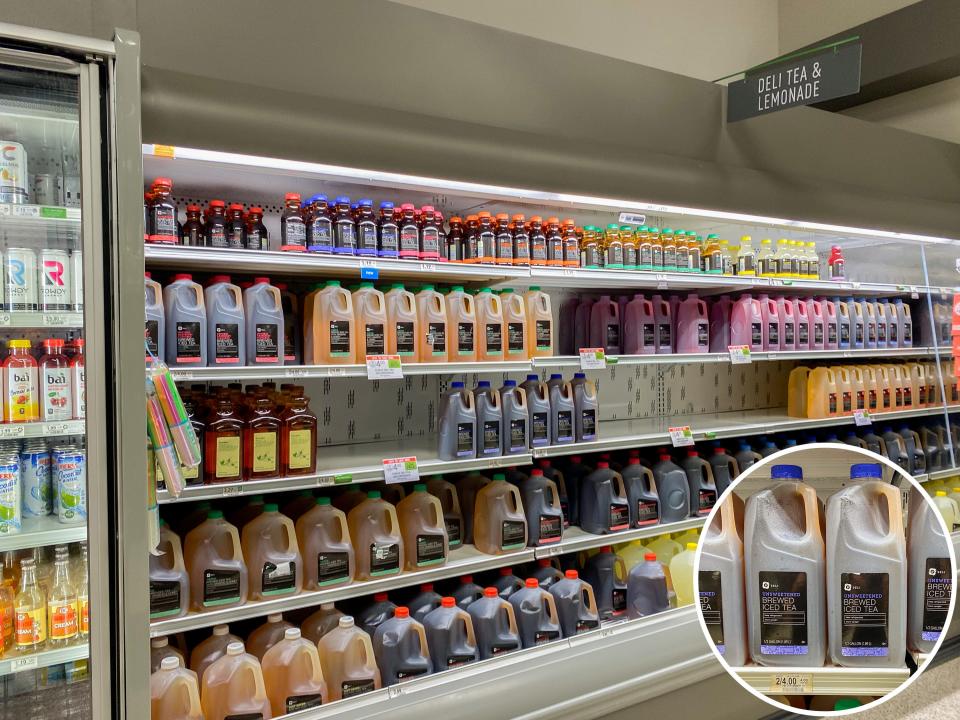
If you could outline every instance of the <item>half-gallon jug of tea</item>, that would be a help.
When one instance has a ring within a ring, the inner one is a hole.
[[[580,500],[580,526],[584,531],[595,534],[603,534],[628,529],[631,523],[631,513],[623,478],[620,474],[611,469],[608,461],[599,461],[595,470],[582,481]]]
[[[552,314],[550,296],[542,291],[536,286],[531,286],[524,296],[527,315],[528,349],[530,357],[552,356],[554,344]]]
[[[473,393],[464,389],[464,382],[454,381],[441,398],[438,409],[439,421],[439,459],[448,461],[473,458],[477,456],[478,437],[477,432],[477,413]]]
[[[501,297],[493,293],[491,288],[482,288],[475,298],[477,331],[477,360],[482,361],[500,361],[504,359],[505,347],[504,318]]]
[[[345,616],[339,619],[338,627],[325,634],[318,643],[318,651],[323,677],[327,685],[329,696],[331,701],[349,698],[381,688],[381,680],[374,653],[370,636],[355,626],[353,617]]]
[[[228,275],[218,275],[213,277],[204,292],[204,301],[207,315],[208,339],[207,356],[209,364],[213,366],[228,365],[247,365],[246,328],[242,290],[236,285],[232,284]]]
[[[212,609],[240,605],[246,602],[248,590],[247,568],[244,562],[239,534],[235,527],[223,519],[222,511],[210,510],[206,520],[187,534],[184,547],[184,560],[190,576],[191,599],[190,604],[191,610],[199,612]]]
[[[732,667],[743,667],[747,661],[746,604],[744,594],[744,557],[743,534],[744,502],[732,492],[724,500],[710,525],[705,529],[701,541],[701,555],[698,569],[699,599],[703,620],[718,651]]]
[[[321,588],[350,582],[354,577],[356,562],[345,513],[333,506],[329,497],[316,498],[315,506],[297,519],[295,526],[296,536],[303,560],[303,585],[305,590],[317,590]]]
[[[203,292],[201,286],[193,281],[192,276],[188,274],[176,274],[172,282],[163,289],[163,307],[165,312],[166,340],[166,364],[171,367],[205,367],[208,363],[208,325]]]
[[[428,613],[423,621],[433,672],[438,672],[470,663],[480,659],[472,619],[469,613],[458,607],[453,597],[443,597],[440,602],[440,606]]]
[[[528,532],[528,545],[534,547],[561,541],[564,522],[557,486],[553,481],[545,477],[542,469],[532,469],[529,478],[520,484],[522,503],[526,517]]]
[[[426,484],[418,483],[413,486],[413,491],[398,504],[396,511],[404,544],[404,570],[415,570],[445,563],[449,552],[447,531],[445,526],[443,509],[440,500],[428,492]]]
[[[561,374],[552,374],[546,385],[549,391],[550,411],[550,431],[551,445],[566,444],[574,442],[575,436],[575,407],[573,390],[569,382],[563,382]]]
[[[281,514],[276,504],[269,503],[264,506],[264,512],[246,524],[242,529],[241,542],[249,579],[249,598],[254,601],[282,595],[298,594],[302,586],[302,575],[303,563],[299,550],[293,521]]]
[[[948,546],[951,540],[923,493],[915,488],[911,488],[909,502],[907,535],[908,601],[907,640],[908,648],[916,652],[932,652],[945,627],[954,585]]]
[[[680,465],[686,474],[688,480],[690,493],[691,517],[708,515],[717,501],[717,489],[714,479],[711,463],[701,458],[696,450],[688,450],[686,456]]]
[[[305,327],[305,364],[350,364],[354,362],[356,324],[351,292],[340,286],[340,281],[328,280],[321,291],[309,295],[307,302],[307,312],[304,319]]]
[[[687,476],[683,469],[674,463],[668,453],[664,452],[659,455],[659,461],[653,466],[652,471],[660,505],[660,523],[676,522],[690,517],[691,509],[694,505],[694,500],[690,495],[690,488]]]
[[[356,580],[366,580],[399,573],[404,552],[404,544],[395,507],[381,499],[380,491],[368,491],[367,499],[352,509],[347,516],[348,526],[356,557]]]

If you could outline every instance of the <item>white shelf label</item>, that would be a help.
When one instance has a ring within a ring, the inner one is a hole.
[[[752,362],[752,358],[750,348],[748,345],[738,345],[736,346],[728,346],[728,350],[730,355],[730,360],[732,364],[749,364]]]
[[[646,221],[646,216],[638,213],[622,212],[619,215],[619,223],[625,224],[644,225]]]
[[[318,477],[317,483],[318,487],[322,487],[333,486],[335,482],[334,476],[328,475]]]
[[[66,435],[70,430],[70,424],[66,422],[60,422],[58,423],[47,423],[45,427],[45,433],[49,435]]]
[[[173,369],[172,372],[176,380],[182,381],[194,379],[194,373],[191,371],[187,371],[179,369]]]
[[[335,366],[327,369],[327,374],[332,377],[333,376],[346,376],[346,367],[339,367]]]
[[[773,675],[770,680],[769,691],[781,694],[806,694],[813,691],[813,678],[812,674],[802,673],[784,673]]]
[[[25,425],[5,425],[0,427],[0,438],[12,438],[23,437],[25,434]]]
[[[386,484],[392,484],[417,482],[420,478],[417,460],[418,459],[414,456],[383,460],[383,471]]]
[[[582,348],[579,350],[580,362],[580,366],[582,370],[590,370],[605,369],[606,363],[605,352],[603,348]]]
[[[227,486],[222,489],[222,497],[229,497],[238,496],[240,488],[236,485],[230,485],[232,486]]]
[[[671,442],[674,447],[694,446],[693,432],[689,426],[681,426],[679,427],[670,427],[668,430],[670,436]]]
[[[868,426],[872,424],[871,417],[869,411],[859,409],[854,411],[853,415],[856,426]]]
[[[39,217],[40,213],[40,209],[39,206],[29,205],[14,205],[12,208],[14,216],[23,217]]]
[[[366,361],[367,379],[372,380],[403,379],[403,374],[401,357],[398,355],[366,355]]]
[[[38,658],[35,656],[27,656],[25,657],[20,657],[11,659],[10,664],[10,668],[11,672],[18,672],[30,669],[38,668]]]
[[[59,327],[67,324],[67,317],[63,314],[43,314],[42,319],[42,325]]]
[[[395,685],[387,687],[388,699],[394,699],[401,696],[403,693],[403,688],[399,685]]]
[[[11,323],[11,315],[8,313],[0,313],[0,326],[9,326]]]
[[[305,367],[285,367],[284,372],[285,377],[292,378],[300,378],[308,376],[308,369]]]

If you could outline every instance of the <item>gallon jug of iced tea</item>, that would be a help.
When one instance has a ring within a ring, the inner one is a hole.
[[[549,391],[546,384],[540,381],[539,376],[535,374],[528,374],[525,382],[520,385],[525,394],[528,413],[528,437],[531,448],[547,446],[551,444],[551,408]]]
[[[419,321],[415,297],[412,293],[406,290],[403,284],[395,283],[384,296],[384,300],[387,318],[386,335],[386,354],[399,354],[404,362],[418,362]]]
[[[267,651],[261,661],[265,687],[274,717],[320,706],[330,701],[322,673],[317,646],[312,642],[302,637],[300,628],[287,628],[282,640]]]
[[[817,367],[808,372],[806,386],[806,417],[813,418],[820,418],[833,417],[841,414],[840,389],[837,374],[833,367]]]
[[[593,303],[590,313],[590,324],[589,347],[603,348],[608,355],[619,355],[621,351],[621,321],[619,307],[616,301],[612,300],[609,295],[603,295]]]
[[[319,609],[306,618],[301,625],[301,630],[303,637],[316,644],[327,634],[338,627],[340,618],[345,617],[344,613],[338,610],[333,603],[322,603]]]
[[[823,666],[826,654],[826,638],[827,620],[824,584],[825,571],[824,548],[818,502],[814,488],[802,482],[802,468],[792,465],[774,465],[771,472],[775,485],[751,495],[746,504],[744,546],[749,649],[754,663],[771,666]]]
[[[299,550],[294,525],[290,519],[280,513],[277,504],[266,503],[263,512],[244,526],[240,535],[244,558],[248,571],[250,600],[255,601],[283,595],[292,595],[300,592],[303,578],[303,563]]]
[[[656,337],[656,324],[653,303],[642,295],[638,294],[625,307],[623,322],[623,352],[628,355],[655,354],[657,346]]]
[[[502,435],[502,411],[499,393],[491,388],[489,381],[481,380],[473,392],[473,396],[476,408],[477,436],[477,457],[493,457],[501,455],[503,442]]]
[[[527,328],[527,316],[525,300],[523,296],[516,293],[510,288],[505,288],[500,295],[504,321],[504,342],[506,359],[519,359],[528,357],[531,344]]]
[[[819,299],[806,299],[807,314],[809,325],[809,350],[823,350],[825,338],[825,321],[822,303]]]
[[[951,539],[940,522],[936,512],[925,499],[925,494],[915,488],[911,488],[909,500],[907,535],[908,602],[907,645],[911,651],[931,653],[945,628],[953,584],[948,544]]]
[[[658,294],[652,296],[651,301],[653,306],[654,320],[656,327],[656,354],[670,354],[674,352],[673,319],[671,313],[671,304]]]
[[[514,610],[510,602],[499,597],[496,587],[488,587],[483,590],[483,595],[468,606],[467,611],[472,620],[480,659],[485,660],[521,648],[521,642]]]
[[[150,603],[150,618],[180,617],[186,614],[190,596],[190,580],[184,561],[180,539],[169,527],[165,521],[161,520],[159,530],[159,543],[155,554],[151,554],[149,560]]]
[[[237,641],[227,646],[226,653],[210,666],[201,679],[201,701],[204,717],[210,720],[228,720],[239,716],[253,720],[271,718],[271,705],[267,696],[260,664],[255,657],[245,652],[243,644]]]
[[[598,461],[595,470],[582,481],[580,500],[580,526],[586,533],[603,534],[628,529],[631,523],[631,513],[623,478],[620,474],[611,469],[608,461]]]
[[[710,347],[708,311],[707,303],[699,298],[696,294],[692,294],[678,304],[676,319],[676,353],[708,353]]]
[[[659,459],[652,469],[655,484],[660,504],[660,523],[678,522],[690,516],[694,501],[690,494],[690,488],[687,476],[683,469],[674,463],[670,455],[666,452],[659,454]]]
[[[308,297],[308,312],[305,316],[305,343],[306,347],[305,364],[350,364],[354,362],[354,350],[356,326],[351,292],[340,286],[340,281],[328,280],[320,291]]]
[[[318,648],[323,678],[327,684],[329,696],[331,701],[349,698],[381,688],[380,673],[376,663],[371,640],[369,635],[355,626],[353,617],[345,616],[340,618],[338,626],[323,636],[318,643]]]
[[[171,645],[167,637],[156,637],[151,639],[150,644],[150,656],[151,674],[160,669],[162,662],[165,658],[172,657],[176,659],[181,666],[185,666],[184,658],[179,649]]]
[[[180,659],[171,655],[162,661],[159,669],[150,676],[151,712],[151,720],[203,720],[197,677],[195,673],[182,667]]]
[[[464,575],[459,578],[460,583],[455,588],[452,594],[458,607],[468,609],[471,604],[484,596],[484,589],[475,583],[474,584],[472,575]],[[496,588],[492,588],[496,596]]]
[[[659,520],[659,500],[652,470],[641,463],[639,458],[634,457],[629,459],[628,463],[621,474],[629,507],[630,521],[630,526],[634,528],[657,524]]]
[[[793,298],[789,300],[793,307],[796,325],[796,336],[795,349],[798,351],[805,351],[810,349],[811,337],[810,319],[808,313],[808,307],[805,300],[798,298]]]
[[[681,466],[687,477],[690,492],[691,506],[690,511],[691,517],[708,515],[716,502],[718,493],[713,474],[711,463],[701,458],[696,450],[688,450],[686,456],[682,462]]]
[[[473,530],[475,547],[481,552],[494,555],[524,548],[527,543],[527,525],[520,493],[516,486],[506,482],[504,474],[498,473],[493,476],[493,481],[480,489],[476,494]]]
[[[445,297],[434,289],[434,285],[424,285],[416,297],[417,312],[419,321],[418,354],[419,362],[448,362],[448,336],[454,332],[454,327],[448,327],[447,312]]]
[[[418,483],[413,486],[413,491],[398,504],[396,510],[405,547],[404,560],[404,569],[409,571],[444,564],[449,553],[448,538],[444,520],[443,508],[439,499],[428,492],[426,484]]]
[[[500,361],[504,360],[505,344],[504,319],[502,302],[500,296],[493,293],[490,288],[482,288],[475,298],[477,331],[477,360],[482,361]]]
[[[501,455],[525,454],[529,447],[528,433],[529,413],[525,391],[517,386],[516,380],[505,380],[499,391],[500,403],[502,411],[501,428],[502,442]]]
[[[463,545],[463,515],[456,486],[439,476],[434,476],[427,479],[426,488],[430,494],[439,499],[443,515],[443,520],[447,535],[449,549],[454,549]]]
[[[751,446],[745,442],[741,442],[739,450],[734,457],[741,472],[743,472],[754,464],[762,460],[762,456],[753,450]]]
[[[462,533],[463,543],[470,544],[474,543],[474,524],[476,501],[477,494],[482,488],[490,483],[490,479],[482,475],[477,471],[473,471],[458,481],[456,486],[463,520],[463,528]]]
[[[280,290],[269,283],[271,279],[264,277],[256,277],[253,285],[243,291],[243,302],[246,326],[246,360],[251,365],[283,365],[285,360],[285,343],[284,330],[285,324]]]
[[[599,403],[598,394],[594,382],[586,378],[585,372],[576,372],[570,384],[573,391],[574,401],[574,408],[575,442],[585,442],[595,440],[597,436],[597,423],[599,419]]]
[[[765,350],[772,351],[777,351],[781,350],[781,320],[779,316],[779,307],[776,302],[763,293],[758,298],[761,310],[763,346]]]
[[[477,361],[477,319],[473,295],[467,294],[462,286],[453,286],[445,299],[447,318],[447,353],[449,361]]]
[[[303,560],[303,587],[307,590],[316,590],[326,587],[350,582],[355,574],[356,560],[345,513],[333,506],[328,496],[317,498],[315,505],[297,519],[295,526],[297,540]]]
[[[294,627],[291,623],[284,620],[281,613],[273,613],[267,616],[266,621],[250,633],[245,644],[248,652],[262,662],[265,653],[275,645],[283,640],[286,630]]]
[[[725,448],[718,446],[713,448],[713,452],[709,459],[713,474],[718,498],[740,474],[740,469],[735,458],[728,454]]]
[[[357,625],[372,638],[377,628],[393,616],[397,606],[389,597],[385,591],[373,595],[372,600],[361,609],[355,618]]]
[[[150,273],[145,273],[145,338],[147,347],[146,360],[150,360],[150,354],[162,361],[166,361],[166,339],[165,318],[162,289],[159,283],[151,279]]]
[[[404,555],[404,543],[400,531],[399,522],[395,508],[382,499],[380,491],[368,491],[367,499],[352,509],[347,516],[348,527],[356,556],[356,580],[367,580],[387,575],[398,574],[401,570],[401,562]]]
[[[795,307],[792,301],[788,298],[781,296],[776,299],[777,309],[780,325],[779,331],[780,341],[780,350],[785,351],[792,351],[796,349],[797,328],[796,323]]]
[[[644,553],[643,561],[636,564],[630,569],[627,579],[626,604],[626,614],[629,619],[633,619],[645,617],[670,609],[670,603],[664,567],[657,559],[657,554],[648,551]]]
[[[184,560],[190,576],[190,609],[197,612],[218,608],[240,605],[246,602],[248,591],[247,569],[244,562],[239,534],[235,527],[223,519],[222,511],[210,510],[206,520],[187,534],[184,546]]]
[[[410,616],[419,622],[423,623],[426,616],[435,609],[440,607],[442,596],[435,592],[433,583],[425,583],[419,586],[420,592],[411,598],[406,604],[410,612]]]
[[[556,605],[553,595],[540,587],[536,578],[528,578],[523,589],[518,590],[510,596],[509,601],[513,608],[522,645],[525,648],[538,646],[560,638],[561,633]]]
[[[469,613],[458,607],[453,597],[445,597],[440,600],[440,605],[425,616],[423,623],[430,655],[433,672],[438,672],[470,663],[480,659],[472,619]]]
[[[441,460],[456,460],[473,458],[477,456],[478,437],[477,432],[477,412],[473,393],[464,389],[464,382],[454,381],[441,398],[438,410],[439,414],[439,447],[438,454]]]
[[[226,624],[214,626],[210,635],[194,647],[190,655],[190,670],[197,674],[198,681],[202,681],[206,669],[226,653],[226,649],[230,644],[240,642],[240,638],[229,632],[229,628]]]
[[[352,302],[355,316],[354,351],[354,363],[366,363],[366,355],[381,355],[387,352],[387,322],[386,302],[384,294],[375,288],[373,282],[366,281],[361,283],[359,288],[352,294]]]
[[[390,686],[411,678],[432,673],[432,667],[424,626],[410,617],[408,608],[402,606],[396,608],[394,617],[379,626],[373,636],[373,648],[384,685]]]
[[[559,493],[556,484],[545,476],[542,469],[532,469],[529,478],[520,484],[522,503],[526,517],[528,532],[528,544],[533,547],[561,541],[564,524],[564,518],[560,503]]]
[[[732,492],[725,499],[710,525],[705,529],[701,542],[701,557],[698,569],[699,599],[703,619],[712,640],[718,651],[732,667],[743,667],[747,661],[746,601],[744,595],[744,555],[743,536],[744,502]]]
[[[527,314],[528,349],[529,357],[548,357],[554,354],[553,350],[554,344],[552,314],[550,296],[537,286],[531,286],[524,296],[524,301]]]
[[[829,350],[835,350],[839,348],[838,325],[837,309],[836,303],[832,300],[822,298],[820,300],[823,311],[825,335],[824,338],[824,349]]]
[[[166,364],[171,367],[205,367],[208,363],[208,333],[207,318],[202,287],[193,281],[192,276],[188,274],[176,274],[173,281],[163,289],[163,306],[165,313],[166,345]]]
[[[844,667],[900,667],[904,665],[907,629],[907,558],[899,489],[882,481],[881,466],[872,462],[852,465],[850,472],[852,484],[833,494],[826,503],[826,567],[830,657],[834,664]]]
[[[627,570],[622,558],[614,554],[610,546],[600,547],[597,553],[588,558],[582,569],[581,576],[594,590],[599,615],[601,620],[621,615],[626,611],[627,599]]]
[[[569,637],[598,628],[600,624],[596,600],[593,589],[590,585],[579,578],[579,573],[572,569],[566,571],[562,578],[554,581],[546,588],[540,583],[541,589],[547,589],[552,596],[556,607],[558,623],[563,637]]]
[[[546,385],[549,391],[550,411],[550,437],[552,445],[566,444],[574,442],[575,436],[575,407],[573,390],[569,382],[563,382],[561,374],[552,374]]]
[[[209,364],[214,366],[227,365],[243,366],[247,364],[246,324],[242,291],[237,285],[232,284],[228,275],[215,275],[203,293],[207,316],[208,337],[207,356]]]

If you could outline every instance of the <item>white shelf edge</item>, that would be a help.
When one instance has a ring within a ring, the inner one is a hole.
[[[367,378],[367,368],[365,364],[349,364],[345,365],[294,365],[273,367],[267,366],[218,366],[192,369],[186,368],[171,368],[171,373],[176,381],[228,381],[318,378],[336,377]],[[507,360],[497,361],[448,362],[444,363],[402,363],[403,376],[440,375],[451,375],[465,373],[475,373],[526,372],[532,369],[531,360]]]
[[[36,653],[16,655],[6,658],[0,659],[0,677],[16,673],[89,658],[89,646],[85,643],[61,648],[41,651]]]
[[[19,423],[6,423],[0,424],[0,439],[33,438],[70,436],[85,435],[85,420],[72,420],[68,421]]]
[[[81,215],[81,209],[59,206],[48,206],[24,203],[0,203],[0,222],[7,221],[53,224],[64,223],[79,226]]]
[[[872,668],[818,667],[775,667],[747,666],[731,668],[754,689],[764,694],[779,695],[883,695],[899,687],[910,675],[908,668]],[[777,678],[791,678],[799,684],[795,690],[772,687]]]
[[[564,530],[564,536],[560,541],[535,548],[535,555],[537,559],[553,557],[564,554],[611,545],[617,545],[641,539],[679,532],[702,527],[705,521],[704,517],[698,517],[670,523],[658,524],[601,535],[588,533],[578,527],[572,526]]]
[[[87,528],[85,524],[68,525],[60,523],[55,515],[41,518],[26,518],[22,521],[23,527],[21,533],[11,534],[0,534],[0,552],[29,548],[84,541],[87,537]]]

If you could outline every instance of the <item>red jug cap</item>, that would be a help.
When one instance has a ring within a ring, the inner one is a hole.
[[[456,603],[455,599],[452,597],[443,597],[441,600],[441,606],[445,608],[451,608],[455,607]]]
[[[535,578],[528,578],[525,583],[526,588],[539,588],[539,581]]]
[[[601,461],[597,462],[597,468],[600,469],[604,469],[609,467],[609,462],[605,461]]]
[[[510,567],[502,567],[499,571],[500,576],[508,576],[513,574],[512,572],[512,568]]]
[[[652,552],[647,552],[644,557],[646,561],[655,561],[658,559],[657,558],[656,554]]]
[[[483,592],[484,597],[498,597],[499,593],[496,587],[486,587]]]
[[[388,594],[384,592],[385,593],[376,593],[374,596],[374,602],[386,602],[388,599]]]
[[[405,618],[409,617],[410,613],[408,608],[404,606],[398,606],[395,610],[394,616],[398,618]]]
[[[565,571],[565,577],[568,579],[574,580],[579,578],[578,571],[573,569]]]

